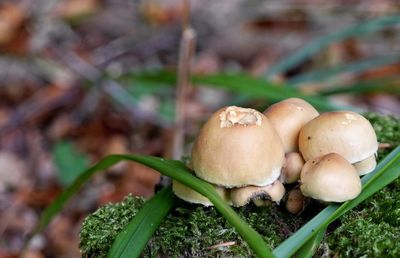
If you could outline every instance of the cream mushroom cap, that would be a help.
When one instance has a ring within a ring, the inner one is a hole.
[[[271,105],[268,109],[264,111],[264,115],[269,119],[279,135],[284,145],[285,153],[298,151],[298,136],[301,129],[305,124],[311,120],[319,115],[318,111],[311,105],[307,102],[302,99],[298,98],[289,98]]]
[[[231,199],[233,206],[238,207],[244,206],[250,202],[250,201],[262,198],[267,198],[274,202],[279,202],[283,197],[285,193],[285,189],[283,185],[280,181],[276,180],[273,184],[261,187],[257,186],[248,186],[240,188],[235,188],[231,190]]]
[[[324,113],[313,119],[302,128],[299,135],[299,148],[301,153],[306,161],[310,159],[330,153],[336,153],[342,156],[351,163],[357,162],[367,158],[374,154],[378,148],[377,138],[374,129],[368,120],[359,114],[351,111],[335,111]]]
[[[206,197],[194,190],[179,182],[173,179],[172,184],[172,189],[175,195],[181,199],[188,202],[192,203],[201,204],[205,206],[213,206],[213,204],[209,201],[207,197]],[[214,186],[216,191],[220,196],[221,198],[231,204],[230,199],[230,194],[229,189],[226,189],[222,187],[216,186]]]
[[[281,182],[289,184],[297,182],[300,178],[300,176],[301,170],[304,164],[304,161],[300,153],[296,152],[290,152],[285,155],[285,162],[281,173],[280,180]]]
[[[272,183],[279,177],[284,161],[284,154],[282,142],[269,120],[261,113],[253,109],[230,106],[221,109],[214,113],[205,124],[201,130],[196,140],[192,150],[192,165],[196,175],[200,178],[212,183],[230,188],[248,185],[264,186]]]
[[[341,156],[335,153],[331,153],[320,157],[308,160],[303,167],[301,174],[301,184],[300,188],[303,194],[306,196],[323,201],[330,202],[343,202],[355,198],[361,191],[361,181],[355,168],[345,159]]]
[[[352,164],[356,169],[358,172],[360,176],[363,175],[367,174],[373,171],[375,168],[377,164],[375,155],[371,155],[371,156],[363,160],[362,160]]]

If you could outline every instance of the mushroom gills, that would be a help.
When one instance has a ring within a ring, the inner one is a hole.
[[[283,185],[280,181],[276,180],[274,183],[266,186],[248,186],[240,188],[236,188],[231,190],[231,200],[234,207],[240,207],[258,199],[269,199],[274,202],[279,202],[284,195],[285,189]],[[259,203],[261,202],[256,202]]]

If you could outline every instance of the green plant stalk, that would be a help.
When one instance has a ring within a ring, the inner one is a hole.
[[[376,31],[384,28],[390,26],[400,23],[400,15],[396,15],[392,16],[388,16],[382,17],[372,20],[363,22],[336,32],[323,36],[309,43],[302,48],[297,51],[276,64],[276,65],[270,68],[264,75],[267,79],[274,75],[282,73],[291,69],[295,67],[324,48],[330,45],[331,43],[336,42],[352,37],[362,36],[362,35]]]
[[[323,210],[293,235],[287,239],[273,251],[274,255],[278,257],[290,257],[305,244],[316,234],[322,229],[327,227],[332,222],[376,192],[400,176],[400,170],[398,169],[400,166],[400,146],[399,146],[391,152],[383,161],[379,163],[375,170],[362,178],[363,187],[360,195],[356,198],[340,205],[338,204],[332,204]]]
[[[192,81],[195,86],[205,86],[224,89],[246,96],[257,98],[264,98],[272,102],[276,102],[293,97],[301,98],[307,101],[320,111],[344,110],[343,109],[358,111],[360,111],[353,107],[338,105],[333,103],[328,99],[324,97],[306,95],[293,88],[282,85],[278,85],[265,80],[261,78],[257,78],[244,74],[225,74],[196,75],[192,76]],[[172,85],[176,82],[176,75],[172,72],[164,70],[153,72],[143,72],[137,73],[133,76],[134,80],[141,82]],[[122,81],[125,78],[121,78]]]
[[[111,258],[116,257],[124,258],[139,257],[141,254],[143,249],[156,230],[159,225],[171,209],[174,203],[175,197],[170,186],[158,192],[155,196],[145,203],[143,207],[129,223],[125,229],[118,234],[107,256]]]
[[[62,209],[65,204],[73,195],[79,191],[80,187],[90,179],[95,173],[106,169],[120,161],[125,160],[134,161],[140,163],[156,170],[163,174],[172,178],[193,189],[206,197],[213,203],[215,207],[237,231],[248,244],[257,256],[267,258],[274,257],[269,248],[263,240],[261,236],[238,216],[234,210],[222,199],[210,184],[192,175],[188,169],[182,165],[178,165],[177,161],[167,161],[161,158],[138,155],[110,155],[105,158],[95,165],[82,173],[77,179],[48,206],[42,214],[38,224],[35,228],[31,237],[45,228],[51,221]]]
[[[399,62],[400,55],[394,55],[390,56],[376,57],[358,61],[351,63],[345,64],[341,64],[337,66],[321,69],[316,70],[296,76],[288,80],[288,84],[292,85],[295,87],[301,86],[300,84],[308,82],[326,81],[331,77],[336,76],[339,74],[359,73],[368,70],[386,65],[394,64]]]
[[[371,80],[361,81],[350,85],[340,86],[336,86],[321,90],[317,93],[321,96],[328,96],[342,94],[358,94],[373,93],[377,93],[384,92],[399,95],[400,93],[400,83],[398,82],[398,78],[395,77],[383,78],[375,80]]]
[[[312,258],[314,255],[319,246],[323,239],[326,232],[327,228],[322,228],[324,229],[319,230],[317,234],[315,235],[308,241],[298,250],[294,256],[296,258]]]

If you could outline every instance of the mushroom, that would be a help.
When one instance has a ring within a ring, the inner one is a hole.
[[[329,154],[308,160],[303,167],[301,174],[301,184],[300,189],[304,195],[315,199],[327,202],[343,202],[355,198],[361,191],[361,182],[356,169],[344,158],[338,154],[334,153],[329,153]]]
[[[356,166],[363,170],[358,174],[365,174],[371,172],[375,166],[373,160],[378,148],[377,138],[374,130],[369,121],[359,114],[349,111],[336,111],[322,114],[309,122],[301,130],[299,136],[299,148],[303,158],[307,161],[313,158],[330,153],[336,153],[342,156],[353,164],[367,159],[368,167],[363,164]]]
[[[303,195],[300,189],[296,188],[293,189],[288,192],[285,206],[288,211],[293,214],[300,214],[304,209],[306,205],[307,198]]]
[[[274,202],[279,202],[284,195],[285,189],[282,183],[278,179],[274,183],[269,185],[260,187],[256,186],[248,186],[240,188],[235,188],[231,190],[231,200],[234,207],[240,207],[245,205],[252,201],[263,198],[267,198]]]
[[[365,159],[360,161],[353,164],[357,171],[358,171],[359,175],[364,175],[369,173],[373,171],[375,168],[377,164],[376,160],[376,156],[375,154]]]
[[[319,115],[318,111],[312,106],[307,102],[301,99],[297,98],[289,98],[270,106],[267,110],[264,111],[265,116],[269,119],[276,130],[282,141],[284,146],[285,153],[298,151],[298,136],[301,129],[305,124],[311,120]]]
[[[304,164],[304,161],[300,153],[296,152],[290,152],[285,155],[286,160],[285,161],[281,174],[280,179],[281,182],[289,184],[297,182],[300,178],[300,176],[301,170]]]
[[[261,113],[253,109],[230,106],[221,109],[214,113],[205,124],[201,130],[194,144],[192,151],[192,165],[196,175],[201,178],[211,183],[229,188],[247,186],[245,185],[265,186],[271,184],[279,177],[284,161],[284,153],[282,143],[277,133],[267,118]]]
[[[173,180],[172,183],[172,189],[175,195],[181,199],[191,203],[201,204],[205,206],[213,206],[213,205],[208,199],[208,198],[199,193],[198,192],[175,180]],[[229,190],[222,187],[216,186],[214,185],[215,189],[222,199],[226,201],[230,204],[231,204],[230,199],[230,195]]]

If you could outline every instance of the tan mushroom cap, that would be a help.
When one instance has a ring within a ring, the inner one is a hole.
[[[247,185],[265,186],[275,181],[279,176],[284,160],[284,155],[283,146],[279,137],[269,121],[263,114],[253,109],[230,106],[221,109],[214,113],[205,124],[201,130],[196,140],[192,150],[192,162],[193,168],[197,176],[211,183],[227,187],[239,187]]]
[[[336,111],[324,113],[314,119],[308,123],[301,129],[299,137],[299,145],[300,151],[306,161],[310,159],[330,153],[336,153],[347,159],[351,164],[366,159],[375,153],[378,148],[378,144],[375,132],[372,126],[368,120],[359,114],[349,111]]]
[[[206,197],[194,190],[179,182],[173,179],[172,184],[172,189],[175,195],[181,199],[191,203],[201,204],[205,206],[213,206],[213,205]],[[230,193],[229,189],[226,189],[222,187],[215,186],[215,189],[222,199],[226,201],[230,204],[231,204],[230,197]]]
[[[361,191],[361,182],[358,174],[355,168],[345,159],[341,156],[335,153],[331,153],[317,158],[311,159],[305,163],[301,173],[301,186],[300,188],[303,194],[312,198],[328,202],[343,202],[355,198]]]
[[[375,168],[377,164],[375,154],[365,159],[355,163],[353,165],[356,169],[361,177],[362,174],[363,175],[367,174],[373,171]]]
[[[296,188],[290,190],[287,196],[287,200],[286,201],[285,206],[288,211],[293,214],[299,214],[303,211],[304,211],[306,204],[306,198],[303,194],[300,189]]]
[[[285,193],[285,189],[283,185],[280,181],[276,180],[273,184],[265,186],[260,187],[256,186],[248,186],[240,188],[235,188],[231,190],[231,199],[233,206],[238,207],[244,206],[250,202],[258,199],[263,198],[269,199],[274,202],[279,202],[283,197]]]
[[[298,151],[298,136],[301,129],[305,124],[311,120],[319,115],[318,111],[311,105],[307,102],[301,99],[297,98],[290,98],[270,106],[267,110],[264,111],[265,116],[269,119],[278,133],[284,145],[285,153]]]
[[[285,161],[280,178],[281,182],[289,184],[297,182],[300,178],[300,176],[301,170],[304,164],[304,161],[300,153],[296,152],[290,152],[285,155]]]

